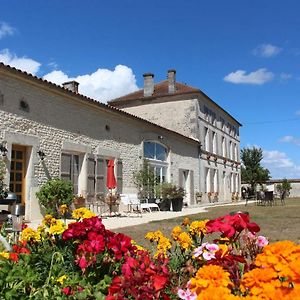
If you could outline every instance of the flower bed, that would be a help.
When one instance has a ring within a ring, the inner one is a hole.
[[[239,212],[212,220],[202,220],[191,222],[186,218],[181,225],[175,226],[169,238],[165,236],[159,231],[147,233],[146,237],[150,242],[151,250],[145,249],[135,244],[131,238],[125,235],[107,230],[100,219],[84,208],[73,211],[74,222],[66,226],[63,221],[46,216],[37,230],[26,228],[22,231],[21,240],[12,246],[12,252],[1,252],[0,261],[0,299],[106,299],[110,300],[133,299],[255,299],[300,299],[300,246],[290,241],[282,241],[269,245],[265,237],[258,235],[260,228],[256,223],[251,222],[248,214]]]

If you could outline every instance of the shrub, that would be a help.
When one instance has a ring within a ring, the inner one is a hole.
[[[51,179],[42,186],[39,192],[35,193],[38,199],[40,204],[45,210],[46,214],[50,214],[56,217],[58,216],[58,210],[61,205],[66,204],[68,207],[72,203],[73,199],[73,187],[71,182],[58,179]]]

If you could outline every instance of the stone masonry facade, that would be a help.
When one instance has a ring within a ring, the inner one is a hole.
[[[143,158],[143,141],[148,140],[157,141],[159,136],[164,138],[160,142],[169,149],[168,162],[168,181],[178,184],[179,176],[178,169],[187,169],[193,172],[193,189],[199,190],[199,151],[198,142],[127,114],[89,100],[51,84],[5,66],[0,67],[0,93],[2,100],[0,104],[0,142],[4,143],[8,151],[6,159],[8,175],[5,181],[9,182],[11,151],[13,145],[21,145],[26,147],[25,196],[26,218],[30,220],[40,216],[39,208],[35,194],[39,187],[49,178],[60,177],[62,152],[74,153],[79,154],[82,166],[79,176],[79,193],[87,188],[86,178],[88,173],[86,164],[87,158],[91,155],[96,155],[108,158],[112,157],[122,161],[123,167],[122,173],[123,185],[123,192],[136,192],[133,180],[133,172],[137,170]],[[45,160],[41,161],[37,153],[40,149],[46,155]],[[192,192],[188,201],[189,205],[194,203],[194,196]]]

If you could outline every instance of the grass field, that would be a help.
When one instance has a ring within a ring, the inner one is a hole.
[[[250,220],[257,223],[261,229],[260,234],[268,237],[271,242],[288,239],[297,242],[300,240],[300,198],[292,198],[290,199],[286,199],[286,203],[283,207],[279,202],[276,206],[258,206],[253,203],[249,203],[247,206],[243,205],[229,206],[218,206],[209,208],[207,212],[189,216],[190,220],[194,220],[213,219],[217,217],[222,216],[234,211],[247,211],[250,215]],[[169,237],[174,226],[181,224],[183,217],[178,218],[152,222],[136,226],[121,228],[114,230],[116,232],[121,232],[130,236],[137,242],[142,245],[149,245],[147,241],[144,238],[145,234],[150,231],[160,230]]]

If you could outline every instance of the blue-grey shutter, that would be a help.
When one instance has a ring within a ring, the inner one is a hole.
[[[87,157],[87,193],[90,195],[94,195],[95,193],[95,156],[92,154],[88,154]]]
[[[71,154],[62,153],[61,156],[61,179],[68,181],[71,181],[71,162],[72,158]]]
[[[118,159],[116,163],[117,167],[117,191],[120,195],[122,193],[123,189],[123,164],[122,160]]]
[[[101,157],[97,157],[96,162],[96,172],[95,170],[96,178],[96,193],[98,194],[100,193],[104,195],[108,192],[108,189],[106,187],[106,180],[107,164],[106,159],[105,159]]]

